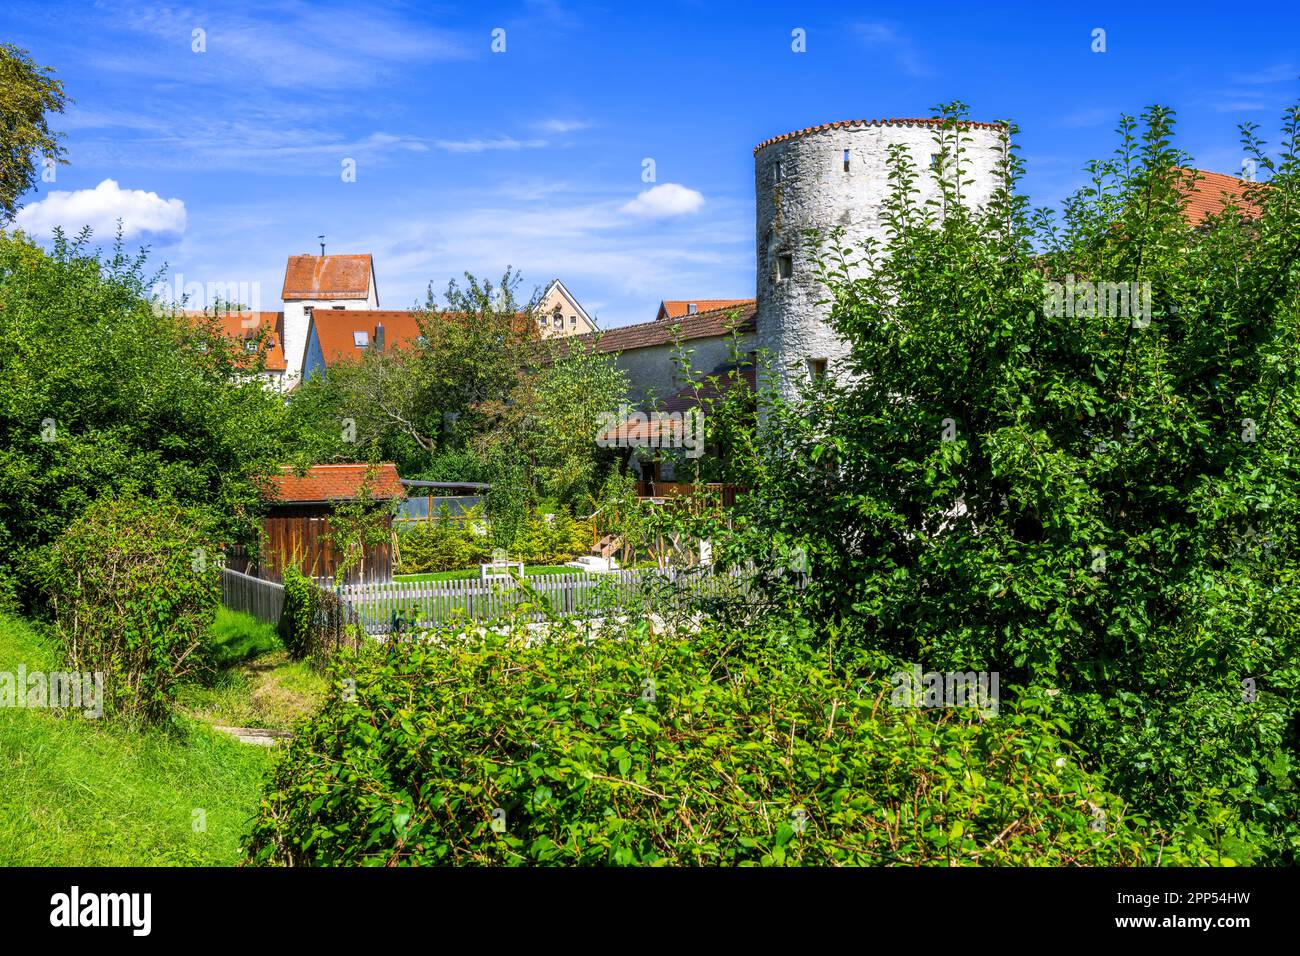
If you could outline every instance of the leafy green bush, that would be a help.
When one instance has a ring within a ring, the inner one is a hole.
[[[399,643],[341,663],[333,671],[337,692],[280,757],[247,843],[252,862],[296,865],[513,864],[948,864],[1119,865],[1209,858],[1195,839],[1187,851],[1132,816],[1078,760],[1046,702],[1030,703],[987,719],[971,711],[937,713],[892,707],[876,659],[834,670],[790,636],[706,631],[689,641],[655,636],[641,631],[588,642],[568,631],[545,641],[469,631],[441,641]]]
[[[311,642],[311,633],[319,603],[320,588],[294,564],[285,565],[283,573],[284,601],[278,627],[278,636],[292,659],[301,659],[307,655]]]
[[[445,508],[433,522],[409,526],[399,540],[399,574],[431,573],[468,568],[490,560],[493,549],[494,534],[480,534],[473,528],[481,520],[481,512],[473,508],[461,522],[451,519]],[[588,551],[592,542],[590,521],[575,520],[566,508],[560,506],[549,516],[530,509],[524,517],[507,551],[511,559],[531,564],[561,563]]]
[[[366,634],[345,602],[335,592],[322,588],[293,565],[287,565],[283,575],[285,599],[276,632],[293,660],[309,660],[316,670],[322,671],[342,648],[356,649],[366,642]]]
[[[431,523],[412,524],[400,533],[398,574],[433,573],[470,567],[488,560],[492,551],[489,537],[478,533],[474,528],[482,521],[480,508],[470,509],[462,521],[453,520],[444,504],[439,516]]]
[[[575,521],[568,509],[562,506],[557,508],[550,515],[531,510],[521,526],[510,552],[514,556],[527,563],[562,563],[590,550],[592,543],[591,525],[589,521]]]
[[[198,664],[197,651],[220,601],[219,549],[204,531],[214,520],[206,513],[170,502],[129,499],[99,499],[61,534],[48,555],[46,583],[55,625],[70,669],[81,672],[97,672],[105,674],[105,713],[131,720],[158,722],[168,718],[177,683]]]
[[[488,482],[491,478],[491,473],[486,464],[470,449],[451,449],[445,448],[427,456],[427,462],[422,469],[408,474],[404,470],[402,476],[420,480],[450,482]]]

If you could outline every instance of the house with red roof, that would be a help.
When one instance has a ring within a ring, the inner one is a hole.
[[[756,348],[757,303],[752,300],[700,300],[727,302],[724,306],[674,317],[664,317],[664,303],[660,308],[660,316],[651,321],[619,327],[575,337],[574,342],[601,353],[612,354],[618,367],[627,374],[632,401],[638,405],[666,401],[686,384],[673,354],[678,344],[690,352],[690,364],[697,374],[708,375],[747,361]]]
[[[689,427],[684,413],[735,387],[754,389],[757,307],[755,300],[698,300],[697,304],[724,303],[712,309],[691,311],[678,308],[677,300],[664,300],[656,319],[574,338],[575,343],[613,357],[616,366],[627,375],[631,403],[639,408],[605,428],[596,440],[599,445],[627,448],[630,465],[652,493],[654,484],[677,479],[674,463],[652,453],[643,459],[634,449],[685,448],[689,443],[683,429]],[[676,352],[687,358],[694,377],[705,381],[701,389],[684,380]]]
[[[234,342],[237,350],[236,364],[248,369],[269,387],[280,390],[287,367],[283,345],[283,313],[262,311],[219,311],[214,313],[185,311],[180,316],[197,328],[211,328],[214,333]],[[200,346],[206,350],[208,344],[204,343]]]
[[[662,321],[668,319],[680,319],[703,312],[711,312],[723,309],[747,306],[753,304],[753,299],[694,299],[692,300],[662,300],[656,316],[656,321]]]
[[[1211,216],[1219,215],[1229,204],[1236,205],[1247,219],[1257,219],[1262,213],[1262,193],[1266,192],[1268,186],[1234,176],[1193,169],[1181,168],[1180,190],[1185,197],[1183,213],[1185,221],[1190,225],[1198,226]]]
[[[325,375],[329,369],[346,362],[357,361],[369,351],[381,353],[390,349],[405,347],[420,341],[419,312],[408,310],[331,310],[315,311],[308,322],[305,348],[301,368],[301,379],[305,380],[314,374]]]

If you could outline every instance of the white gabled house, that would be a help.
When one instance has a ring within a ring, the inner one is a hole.
[[[598,331],[595,323],[561,281],[557,277],[549,283],[540,300],[537,315],[539,330],[543,337],[569,336],[586,334]]]
[[[281,298],[284,303],[284,357],[287,368],[284,385],[285,390],[293,387],[299,379],[304,362],[312,316],[317,311],[378,310],[379,303],[372,255],[367,254],[345,255],[304,255],[289,256]]]

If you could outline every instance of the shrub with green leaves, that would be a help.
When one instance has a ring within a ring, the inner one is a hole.
[[[283,573],[284,601],[278,626],[278,634],[286,650],[293,659],[301,659],[306,656],[311,645],[311,635],[319,604],[320,588],[295,565],[290,564],[285,566]]]
[[[69,669],[80,672],[99,672],[105,674],[105,714],[133,721],[158,722],[167,719],[178,683],[199,665],[197,652],[220,601],[219,547],[205,531],[215,520],[202,511],[166,501],[105,498],[94,503],[62,533],[49,552],[45,570],[50,605]]]
[[[528,563],[558,563],[570,560],[576,555],[588,552],[592,544],[591,522],[573,519],[567,507],[561,506],[549,514],[531,510],[522,526],[510,550],[511,554]]]
[[[316,670],[323,671],[341,648],[357,649],[369,639],[356,619],[356,615],[338,593],[321,587],[294,565],[287,565],[283,572],[284,602],[277,630],[287,652],[295,660],[309,660]]]
[[[548,640],[468,631],[436,641],[398,643],[339,664],[333,673],[336,692],[278,760],[248,841],[249,858],[257,863],[298,865],[531,864],[721,865],[932,864],[1116,865],[1213,859],[1197,840],[1184,847],[1130,814],[1097,777],[1084,770],[1045,698],[987,718],[969,710],[939,712],[893,707],[882,674],[893,667],[880,656],[833,668],[796,633],[748,634],[708,630],[689,640],[652,635],[643,627],[590,641],[561,628]]]
[[[475,528],[482,521],[480,509],[471,509],[462,520],[452,520],[444,505],[442,513],[431,523],[412,525],[402,532],[399,544],[400,559],[398,573],[432,573],[470,568],[489,560],[493,551],[495,534],[480,534]],[[574,519],[566,507],[561,506],[548,516],[530,509],[519,525],[507,551],[511,559],[533,564],[561,563],[587,552],[592,544],[591,521]]]
[[[468,568],[488,560],[491,552],[491,545],[489,537],[474,530],[482,521],[481,508],[472,508],[462,520],[453,520],[445,504],[436,518],[431,522],[410,525],[400,532],[398,572],[403,574],[440,572]]]

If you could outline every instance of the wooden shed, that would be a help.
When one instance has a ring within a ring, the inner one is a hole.
[[[377,503],[392,503],[404,497],[403,486],[393,463],[375,465],[359,464],[317,465],[300,475],[287,465],[269,479],[272,504],[263,522],[263,538],[257,575],[268,580],[281,581],[286,564],[297,563],[308,576],[319,578],[334,577],[342,556],[331,541],[330,520],[338,504],[358,500],[364,493]],[[383,518],[387,532],[381,543],[367,546],[359,564],[346,576],[347,580],[390,580],[392,576],[392,516],[390,512]]]

